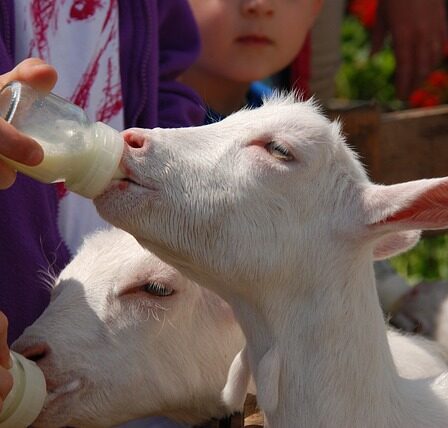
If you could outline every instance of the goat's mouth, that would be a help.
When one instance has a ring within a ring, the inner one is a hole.
[[[148,191],[152,193],[157,193],[159,189],[155,182],[150,177],[143,176],[136,171],[136,166],[131,158],[124,156],[119,167],[119,173],[113,177],[107,188],[106,188],[104,193],[107,193],[112,190],[127,191],[139,193]]]
[[[129,177],[125,177],[118,180],[113,180],[112,183],[114,183],[118,184],[118,187],[121,188],[126,188],[131,185],[141,187],[143,187],[140,183],[133,179]]]
[[[159,192],[159,190],[152,180],[143,180],[139,179],[132,174],[130,174],[125,177],[118,179],[112,180],[109,186],[106,191],[117,189],[121,191],[128,191],[137,193],[146,192],[150,192],[154,194]]]
[[[74,402],[74,397],[84,386],[83,379],[70,377],[58,382],[54,382],[50,379],[47,379],[48,392],[41,412],[38,417],[31,426],[31,428],[57,427],[60,428],[75,428],[70,423],[71,417],[67,410],[73,408],[71,402]]]
[[[64,397],[64,398],[81,390],[83,386],[83,381],[79,378],[74,378],[76,379],[71,379],[67,381],[52,388],[52,387],[49,388],[46,399],[44,404],[43,411],[45,411],[48,407],[53,405],[55,401]]]

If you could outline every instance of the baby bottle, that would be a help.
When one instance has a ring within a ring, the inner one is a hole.
[[[3,407],[0,413],[0,428],[25,428],[31,425],[38,416],[43,406],[46,395],[46,385],[44,375],[38,366],[32,361],[27,359],[21,355],[11,351],[12,367],[10,371],[13,377],[13,387],[3,403]]]
[[[0,155],[0,157],[18,171],[44,183],[65,182],[67,189],[89,198],[93,198],[101,193],[112,179],[123,177],[119,170],[119,164],[123,151],[124,146],[122,137],[117,131],[101,122],[92,123],[81,108],[52,93],[45,95],[23,83],[15,81],[8,84],[0,90],[0,116],[20,131],[35,139],[42,146],[44,153],[44,159],[38,166],[27,166]]]

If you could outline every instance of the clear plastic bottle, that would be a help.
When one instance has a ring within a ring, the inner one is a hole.
[[[81,108],[52,93],[44,95],[23,83],[15,81],[8,84],[0,90],[0,116],[19,130],[33,138],[42,146],[44,153],[44,159],[39,165],[31,167],[0,156],[6,162],[19,171],[42,182],[50,183],[63,181],[68,189],[88,198],[93,198],[101,193],[113,178],[123,178],[119,165],[124,146],[123,140],[119,132],[101,122],[92,123]]]
[[[11,390],[4,401],[2,410],[0,413],[0,428],[25,428],[31,425],[36,419],[42,409],[46,396],[46,385],[44,375],[38,366],[34,362],[27,359],[21,355],[11,351],[12,367],[10,371],[13,377],[14,382]]]

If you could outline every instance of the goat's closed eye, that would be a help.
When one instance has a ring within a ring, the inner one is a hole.
[[[275,141],[269,141],[265,146],[265,148],[272,156],[281,161],[290,161],[294,159],[292,155],[290,153],[287,147],[282,144]]]
[[[141,289],[145,292],[154,296],[161,297],[167,297],[173,294],[174,290],[171,288],[163,284],[158,282],[150,281],[142,286]]]

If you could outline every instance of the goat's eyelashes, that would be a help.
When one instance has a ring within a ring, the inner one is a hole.
[[[281,161],[291,161],[294,159],[287,147],[284,145],[275,141],[270,141],[265,145],[265,149],[275,158]]]
[[[175,291],[171,288],[161,283],[152,281],[145,284],[141,287],[142,291],[143,291],[151,295],[159,297],[167,297],[173,294],[174,292]]]

